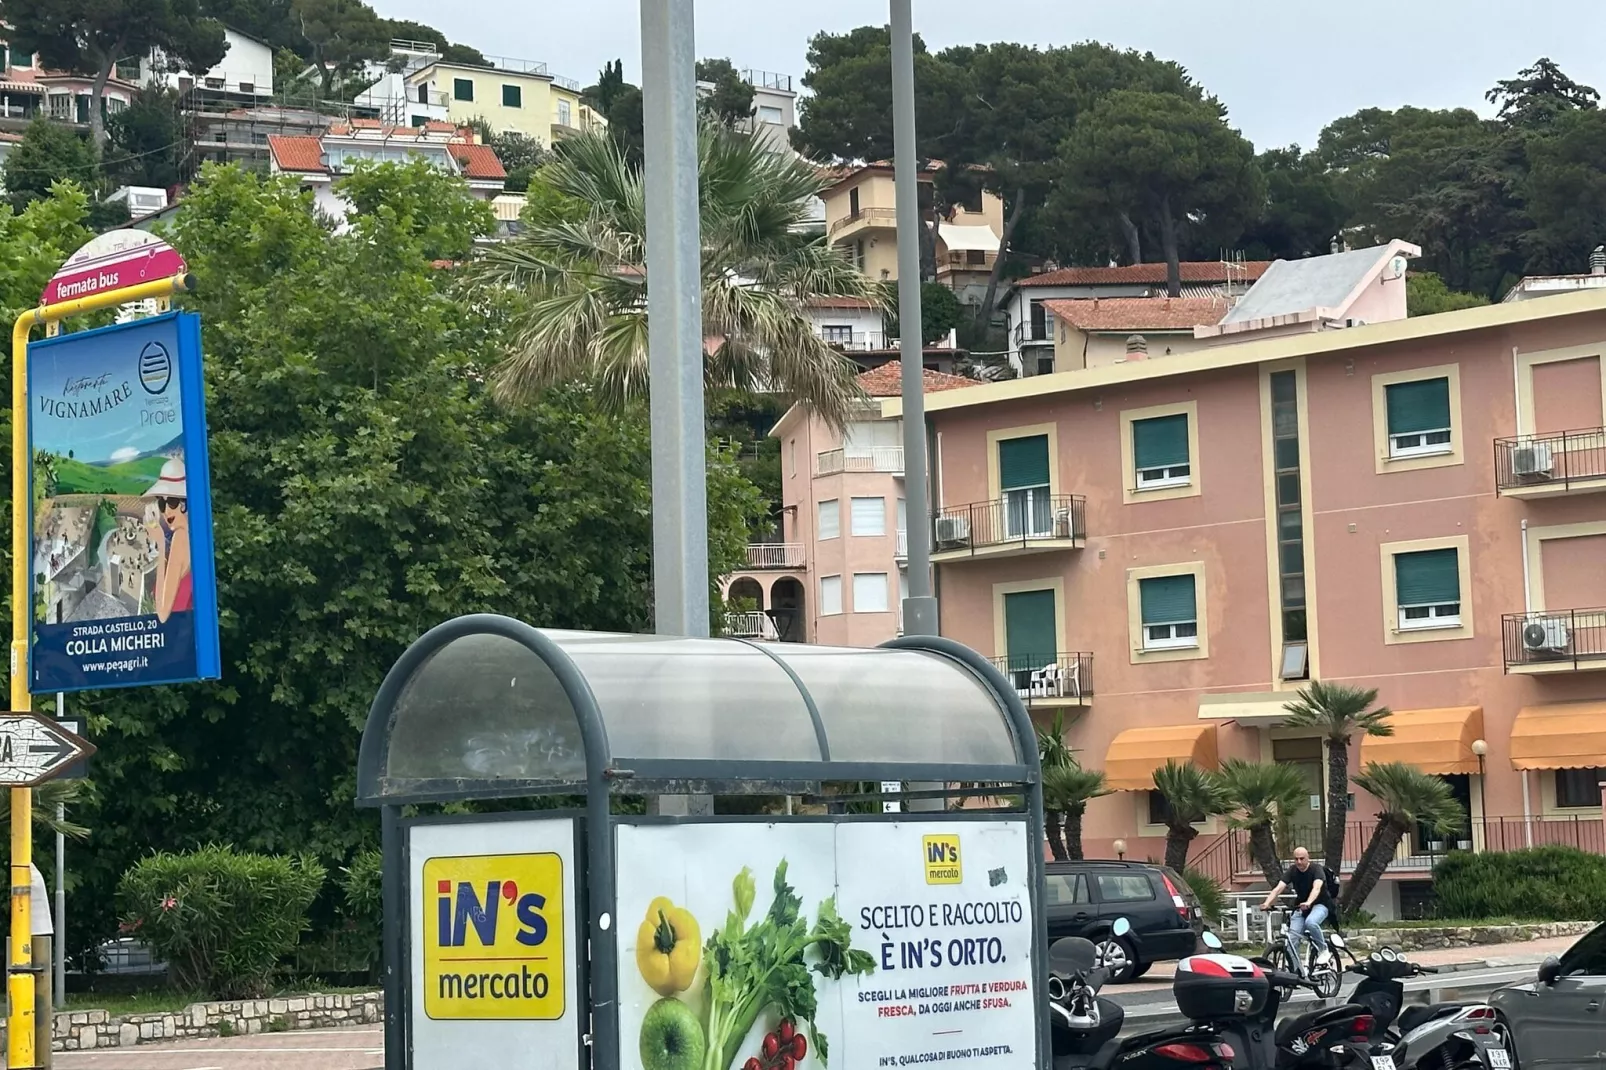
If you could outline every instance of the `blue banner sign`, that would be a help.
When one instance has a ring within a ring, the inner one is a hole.
[[[195,313],[171,313],[111,327],[32,342],[28,354],[28,423],[31,472],[32,596],[31,690],[37,693],[149,685],[219,678],[220,660],[199,319]]]

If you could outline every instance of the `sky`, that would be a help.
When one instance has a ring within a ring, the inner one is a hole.
[[[1297,143],[1310,148],[1328,120],[1368,107],[1471,107],[1489,115],[1484,91],[1543,55],[1554,59],[1574,79],[1606,90],[1606,5],[1546,3],[1523,8],[1506,0],[1351,0],[1344,4],[1289,0],[1150,0],[1142,4],[1077,0],[913,0],[915,29],[933,51],[950,45],[1009,40],[1049,47],[1092,39],[1178,61],[1229,108],[1231,120],[1259,149]],[[374,0],[381,16],[419,20],[485,53],[547,62],[551,71],[591,85],[604,62],[622,57],[628,80],[639,83],[639,0],[475,0],[443,5],[434,0]],[[809,37],[823,30],[837,32],[887,20],[886,0],[697,0],[698,55],[730,58],[736,66],[802,76]]]

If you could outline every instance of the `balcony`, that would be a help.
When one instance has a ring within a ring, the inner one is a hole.
[[[898,345],[898,338],[883,331],[864,331],[833,329],[828,329],[821,332],[820,337],[827,344],[840,351],[847,352],[866,352],[896,349]]]
[[[946,507],[933,516],[932,562],[944,562],[983,557],[1000,557],[1083,548],[1085,544],[1085,498],[1079,495],[1054,495],[1024,491],[993,501]]]
[[[1060,652],[1053,656],[1004,656],[991,659],[993,663],[1013,684],[1023,702],[1031,709],[1078,707],[1089,705],[1093,694],[1092,654],[1088,652]]]
[[[804,544],[782,543],[755,543],[747,546],[748,568],[756,570],[800,570],[805,569]]]
[[[906,565],[908,556],[908,534],[906,529],[899,529],[896,533],[895,561],[901,565]]]
[[[780,636],[773,619],[764,611],[756,611],[733,612],[725,614],[725,632],[729,637],[769,641],[779,641]]]
[[[896,228],[896,208],[866,207],[830,222],[828,226],[828,237],[833,239],[861,229],[882,228]]]
[[[1495,439],[1496,489],[1503,495],[1521,498],[1535,498],[1601,492],[1606,491],[1606,428],[1591,428],[1552,434]]]
[[[1505,669],[1508,673],[1541,675],[1606,669],[1606,607],[1510,614],[1502,617],[1502,632]]]
[[[816,476],[824,476],[845,473],[887,473],[901,476],[904,471],[904,453],[902,447],[876,447],[866,451],[847,451],[841,448],[817,453]]]

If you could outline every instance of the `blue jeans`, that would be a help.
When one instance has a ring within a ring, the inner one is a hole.
[[[1295,910],[1292,915],[1289,926],[1290,940],[1297,961],[1303,961],[1302,946],[1302,939],[1307,937],[1318,953],[1326,951],[1326,940],[1320,925],[1329,917],[1329,908],[1323,904],[1318,904],[1312,907],[1308,915]]]

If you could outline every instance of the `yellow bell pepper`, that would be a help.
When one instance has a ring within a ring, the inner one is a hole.
[[[697,921],[686,909],[674,906],[667,897],[659,897],[653,900],[638,931],[636,946],[636,959],[644,980],[660,995],[667,997],[690,988],[699,966],[701,951],[700,931]]]

